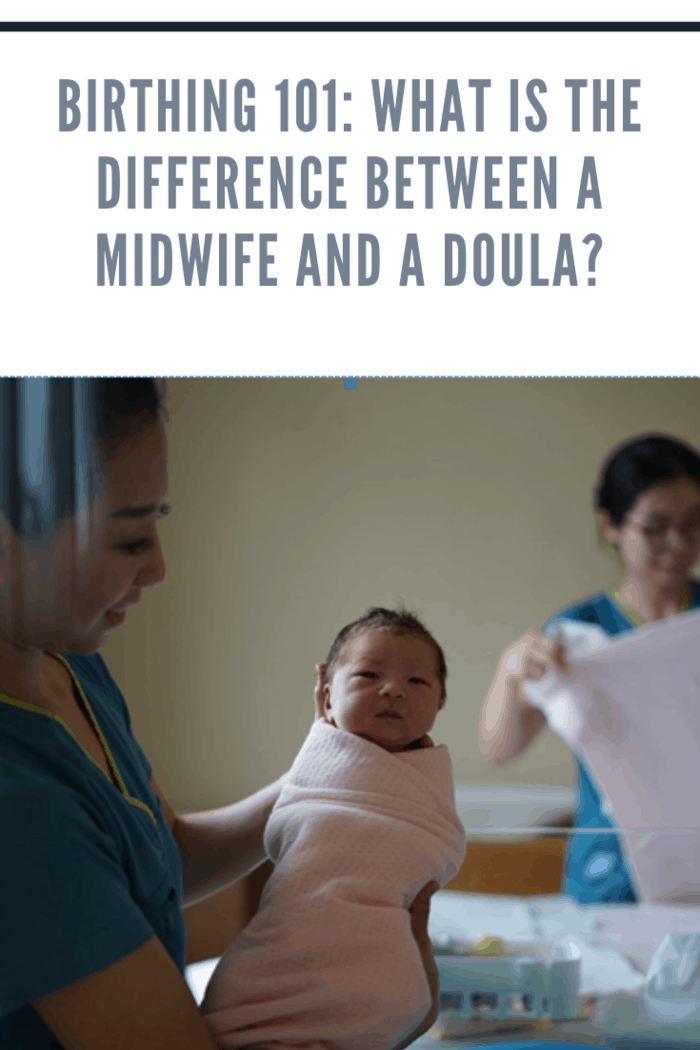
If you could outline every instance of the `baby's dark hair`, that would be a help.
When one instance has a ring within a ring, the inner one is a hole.
[[[446,697],[446,687],[447,669],[445,657],[442,648],[428,630],[414,614],[404,609],[393,610],[380,607],[371,607],[363,617],[345,626],[338,634],[332,644],[325,662],[324,684],[329,684],[342,651],[347,641],[353,636],[366,629],[375,628],[386,628],[398,634],[411,634],[429,641],[435,649],[438,663],[438,675],[441,687],[440,706],[443,707]]]

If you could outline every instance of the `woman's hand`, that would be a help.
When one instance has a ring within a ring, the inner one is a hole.
[[[541,679],[550,667],[566,675],[572,670],[566,659],[565,647],[560,637],[549,638],[539,632],[532,631],[527,633],[504,650],[499,660],[499,670],[503,672],[506,679],[517,682],[521,685],[527,681]],[[523,702],[527,702],[521,688],[518,698]]]
[[[500,656],[496,671],[482,704],[479,727],[479,747],[487,763],[497,765],[519,755],[545,725],[545,718],[541,711],[530,704],[525,693],[525,682],[540,680],[550,667],[567,676],[572,669],[566,660],[565,646],[560,638],[551,639],[538,632],[531,631],[506,648]]]
[[[435,1022],[439,1013],[439,976],[428,932],[428,925],[431,897],[439,888],[439,884],[433,880],[419,892],[409,909],[411,931],[418,947],[430,990],[431,1003],[428,1012],[419,1025],[395,1050],[403,1050],[428,1030]]]

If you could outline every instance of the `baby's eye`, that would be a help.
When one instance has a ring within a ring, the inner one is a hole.
[[[364,672],[359,672],[359,676],[373,679],[378,677],[376,673],[371,671],[362,671]]]
[[[415,676],[414,676],[409,679],[410,683],[418,684],[422,684],[427,685],[428,683],[423,679],[419,677]]]

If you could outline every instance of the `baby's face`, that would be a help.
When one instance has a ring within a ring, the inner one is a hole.
[[[429,641],[413,634],[398,634],[387,628],[368,628],[350,638],[343,648],[331,682],[324,687],[324,708],[326,720],[339,728],[374,742],[389,751],[400,751],[429,732],[440,708],[441,688],[437,664],[437,654]]]

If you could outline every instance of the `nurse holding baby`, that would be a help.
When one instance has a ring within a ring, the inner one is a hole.
[[[205,1050],[218,1046],[183,978],[185,939],[182,905],[198,901],[251,872],[266,859],[262,834],[285,778],[247,799],[215,811],[176,816],[152,776],[151,767],[133,735],[126,704],[98,651],[147,589],[162,582],[165,572],[157,524],[167,512],[167,450],[163,388],[152,379],[4,379],[0,379],[0,824],[2,851],[0,870],[0,1046],[20,1050]],[[437,974],[426,930],[432,883],[401,911],[432,999],[402,1044],[407,1045],[431,1024],[436,1012]]]
[[[613,636],[700,606],[700,582],[690,574],[700,554],[700,457],[694,449],[670,437],[647,434],[619,447],[604,464],[595,493],[595,507],[603,537],[617,550],[626,570],[623,581],[615,591],[601,591],[564,607],[552,615],[541,632],[531,631],[504,649],[482,705],[479,730],[479,746],[488,763],[498,765],[518,756],[534,739],[546,724],[542,712],[527,702],[525,684],[541,678],[550,667],[566,671],[566,650],[557,636],[557,624],[563,620],[594,625]],[[635,895],[616,834],[573,836],[566,859],[563,891],[580,903],[635,901]],[[612,828],[598,793],[585,767],[577,760],[578,801],[574,824],[581,828]]]

